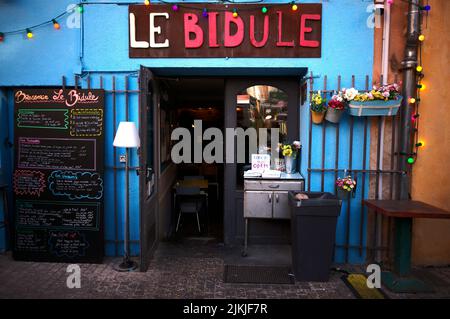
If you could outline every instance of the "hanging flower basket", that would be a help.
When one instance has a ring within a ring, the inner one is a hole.
[[[322,123],[323,120],[327,109],[327,102],[326,100],[322,95],[320,90],[316,92],[318,93],[314,93],[311,98],[310,105],[311,115],[311,119],[314,124],[318,124]]]
[[[332,123],[339,123],[339,122],[344,111],[342,108],[342,110],[329,108],[326,113],[325,119],[328,121]]]
[[[322,123],[325,115],[325,112],[319,112],[311,111],[312,117],[312,121],[314,124],[318,124]]]
[[[391,116],[396,115],[400,106],[402,102],[402,98],[400,95],[397,99],[393,100],[377,100],[361,101],[357,101],[353,100],[348,102],[348,106],[349,114],[353,116]]]

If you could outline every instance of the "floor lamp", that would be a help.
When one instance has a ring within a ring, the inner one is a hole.
[[[137,263],[130,259],[129,227],[129,160],[130,148],[138,148],[140,145],[140,140],[136,125],[132,122],[120,122],[113,142],[113,147],[121,147],[126,149],[125,162],[126,189],[125,204],[125,223],[124,246],[124,254],[122,262],[114,268],[118,271],[134,271],[137,267]]]

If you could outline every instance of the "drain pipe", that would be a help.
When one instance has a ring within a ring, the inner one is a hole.
[[[418,51],[418,39],[420,28],[420,13],[419,0],[410,0],[409,3],[406,41],[405,56],[402,62],[403,74],[403,99],[401,111],[401,119],[399,139],[399,144],[398,170],[406,172],[400,175],[397,187],[397,197],[400,199],[410,199],[411,175],[411,167],[407,164],[407,159],[413,151],[413,147],[412,143],[413,139],[414,129],[411,118],[415,107],[409,105],[409,97],[416,97],[416,71]]]
[[[385,85],[388,84],[389,68],[389,54],[390,34],[391,12],[391,4],[386,0],[384,2],[384,18],[383,29],[382,50],[381,73],[382,77],[382,81],[381,85]],[[380,130],[378,133],[380,135],[380,139],[381,143],[380,148],[377,170],[383,168],[384,146],[385,122],[385,118],[382,116]],[[376,222],[377,224],[377,246],[381,246],[382,230],[382,220],[380,214],[377,214]],[[381,174],[378,176],[379,180],[378,187],[377,191],[379,200],[383,198],[383,175]],[[381,251],[378,250],[376,256],[378,262],[381,258]]]

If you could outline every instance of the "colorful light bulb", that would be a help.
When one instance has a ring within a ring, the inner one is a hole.
[[[293,11],[297,11],[298,9],[298,8],[297,4],[293,3],[292,2],[291,10]]]
[[[145,0],[144,3],[146,6],[150,5],[150,1],[149,0]]]
[[[173,12],[174,11],[178,11],[179,9],[178,5],[176,4],[175,3],[172,7]]]
[[[203,17],[207,18],[208,16],[208,12],[206,8],[204,8],[202,14]]]
[[[263,12],[261,13],[265,13],[264,14],[268,12],[268,11],[267,7],[262,7],[261,11]]]
[[[420,36],[419,34],[418,40],[421,41],[421,42],[425,40],[425,37],[422,33]]]
[[[419,65],[416,67],[416,71],[418,72],[422,72],[423,71],[423,67]]]
[[[34,35],[33,34],[31,30],[30,29],[26,29],[27,35],[27,36],[29,39],[33,38]]]
[[[417,142],[415,145],[416,147],[420,147],[424,146],[424,143],[421,141]]]
[[[53,19],[53,21],[52,19],[54,29],[59,30],[60,29],[60,25],[57,21]]]
[[[416,98],[412,97],[410,98],[408,99],[410,100],[408,100],[410,104],[412,104],[416,103]]]
[[[427,12],[431,10],[431,6],[429,5],[425,5],[427,6],[421,6],[420,9],[424,11],[428,11]]]
[[[82,5],[78,5],[77,9],[79,13],[83,13],[84,9]]]
[[[387,2],[389,5],[393,4],[394,0],[387,0]]]
[[[233,17],[236,18],[238,17],[238,14],[236,9],[233,9]]]
[[[413,164],[415,161],[416,160],[412,157],[408,157],[407,162],[409,164]]]

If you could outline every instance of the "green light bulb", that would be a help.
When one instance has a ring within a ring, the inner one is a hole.
[[[415,161],[413,157],[409,157],[407,160],[407,161],[409,164],[413,164]]]
[[[267,13],[268,9],[265,7],[264,7],[261,9],[262,13]]]

